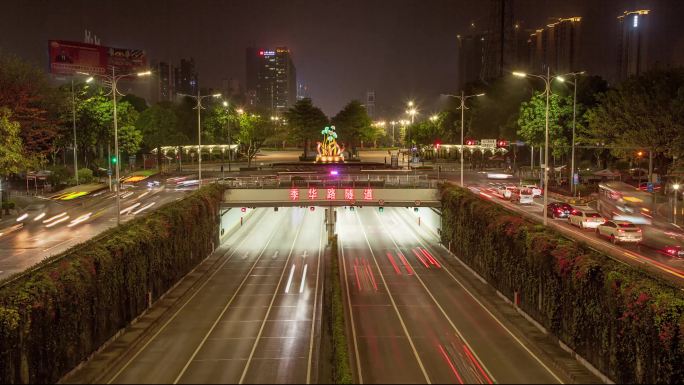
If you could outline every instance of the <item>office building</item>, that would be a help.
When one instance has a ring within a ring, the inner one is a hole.
[[[637,10],[635,11],[627,11],[618,17],[618,28],[619,36],[618,41],[617,76],[617,80],[623,80],[632,75],[639,75],[647,70],[648,48],[649,14],[651,10]]]
[[[482,76],[485,58],[485,41],[486,35],[474,33],[467,35],[457,35],[458,53],[458,67],[459,89],[464,89],[467,84],[482,80]]]
[[[580,45],[581,27],[581,17],[571,17],[552,20],[545,28],[539,29],[532,33],[528,41],[530,56],[530,72],[546,73],[548,68],[551,74],[560,74],[583,70],[582,65]]]
[[[176,93],[190,94],[195,95],[198,91],[198,74],[195,65],[194,59],[190,58],[189,60],[181,59],[180,66],[174,69],[174,76]]]
[[[257,107],[268,110],[277,115],[296,103],[297,93],[296,70],[288,47],[278,47],[274,49],[260,49],[248,48],[246,52],[247,98],[249,103],[250,93],[255,97],[254,101]]]
[[[159,62],[156,66],[156,70],[158,82],[158,87],[156,91],[156,100],[159,102],[175,100],[175,93],[174,68],[170,63],[164,62]]]

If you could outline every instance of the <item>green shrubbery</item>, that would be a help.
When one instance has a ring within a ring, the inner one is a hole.
[[[37,269],[0,287],[0,383],[53,383],[57,381],[143,312],[148,307],[148,292],[154,301],[169,289],[210,253],[218,235],[218,209],[221,199],[221,188],[213,184],[181,201],[166,206],[153,213],[106,232],[102,235],[43,263]]]
[[[350,366],[349,348],[347,340],[344,310],[344,301],[343,296],[337,243],[337,239],[335,238],[332,245],[331,265],[332,289],[332,316],[333,364],[333,375],[334,383],[339,384],[349,384],[353,383],[353,377]]]
[[[567,240],[555,232],[522,219],[517,215],[457,187],[445,187],[442,192],[443,214],[442,242],[447,245],[491,284],[511,299],[518,293],[520,298],[520,307],[560,339],[617,383],[684,383],[684,296],[681,291],[626,265],[620,264],[577,243]]]

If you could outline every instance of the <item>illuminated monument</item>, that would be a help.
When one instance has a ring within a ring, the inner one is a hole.
[[[316,163],[335,163],[344,162],[344,147],[340,147],[336,140],[337,138],[337,134],[334,126],[326,127],[321,133],[324,137],[324,141],[317,144],[317,152]]]

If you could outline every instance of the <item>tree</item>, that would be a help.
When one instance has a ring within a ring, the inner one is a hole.
[[[22,60],[15,56],[0,53],[0,106],[6,106],[13,111],[14,120],[20,124],[21,130],[20,134],[26,150],[26,155],[44,157],[51,152],[55,140],[59,133],[61,106],[69,100],[60,95],[50,84],[43,70]]]
[[[20,125],[18,122],[11,120],[12,116],[12,111],[8,108],[4,107],[0,107],[0,177],[7,177],[20,171],[25,164],[25,159],[22,142],[20,135]]]
[[[352,144],[360,142],[362,147],[364,142],[371,142],[375,140],[380,136],[380,132],[373,124],[372,120],[369,116],[365,107],[358,100],[352,100],[336,115],[332,119],[331,123],[335,126],[337,132],[343,142],[347,142]]]
[[[238,135],[239,151],[248,159],[248,167],[251,167],[251,161],[258,152],[266,138],[272,133],[270,127],[272,126],[262,119],[260,115],[243,113],[238,115]]]
[[[304,155],[306,156],[309,149],[310,140],[319,136],[321,130],[328,125],[329,121],[327,117],[319,108],[314,106],[310,98],[304,98],[296,102],[294,106],[285,112],[285,117],[287,120],[291,136],[293,140],[304,144]]]
[[[452,139],[452,132],[453,128],[449,128],[450,122],[453,127],[453,114],[446,111],[439,114],[436,120],[432,120],[428,119],[417,123],[411,126],[412,138],[418,145],[429,145],[438,142],[450,142]]]
[[[571,141],[572,127],[573,102],[571,97],[565,97],[552,93],[549,99],[549,143],[554,157],[558,157],[568,152]],[[536,93],[529,102],[523,102],[520,108],[518,123],[519,128],[518,135],[529,144],[536,147],[543,147],[545,143],[546,119],[546,96],[542,93]],[[578,130],[580,125],[578,121]]]
[[[162,154],[161,147],[176,144],[172,142],[176,132],[177,118],[174,112],[173,107],[170,103],[165,102],[154,105],[141,113],[137,121],[136,126],[142,131],[143,141],[148,148],[156,148],[157,152],[157,163],[160,171],[162,167]]]
[[[631,77],[615,88],[598,97],[599,104],[587,113],[588,129],[583,132],[584,140],[600,143],[607,143],[627,149],[614,149],[610,152],[617,157],[625,157],[638,149],[651,150],[661,165],[671,158],[684,156],[684,69],[680,69],[652,71],[640,76]]]

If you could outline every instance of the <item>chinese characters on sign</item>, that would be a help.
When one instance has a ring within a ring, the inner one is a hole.
[[[364,189],[363,197],[364,195],[364,200],[373,200],[373,190],[370,188],[366,188],[367,189]]]
[[[318,190],[315,188],[309,188],[308,193],[308,198],[311,200],[313,200],[317,199],[318,195]]]
[[[299,189],[293,188],[290,191],[290,198],[292,201],[296,201],[299,200]]]
[[[334,188],[328,188],[327,191],[327,199],[330,200],[335,200],[336,198],[336,189]]]
[[[346,188],[345,191],[345,200],[353,200],[355,199],[354,194],[354,190],[350,188]]]

